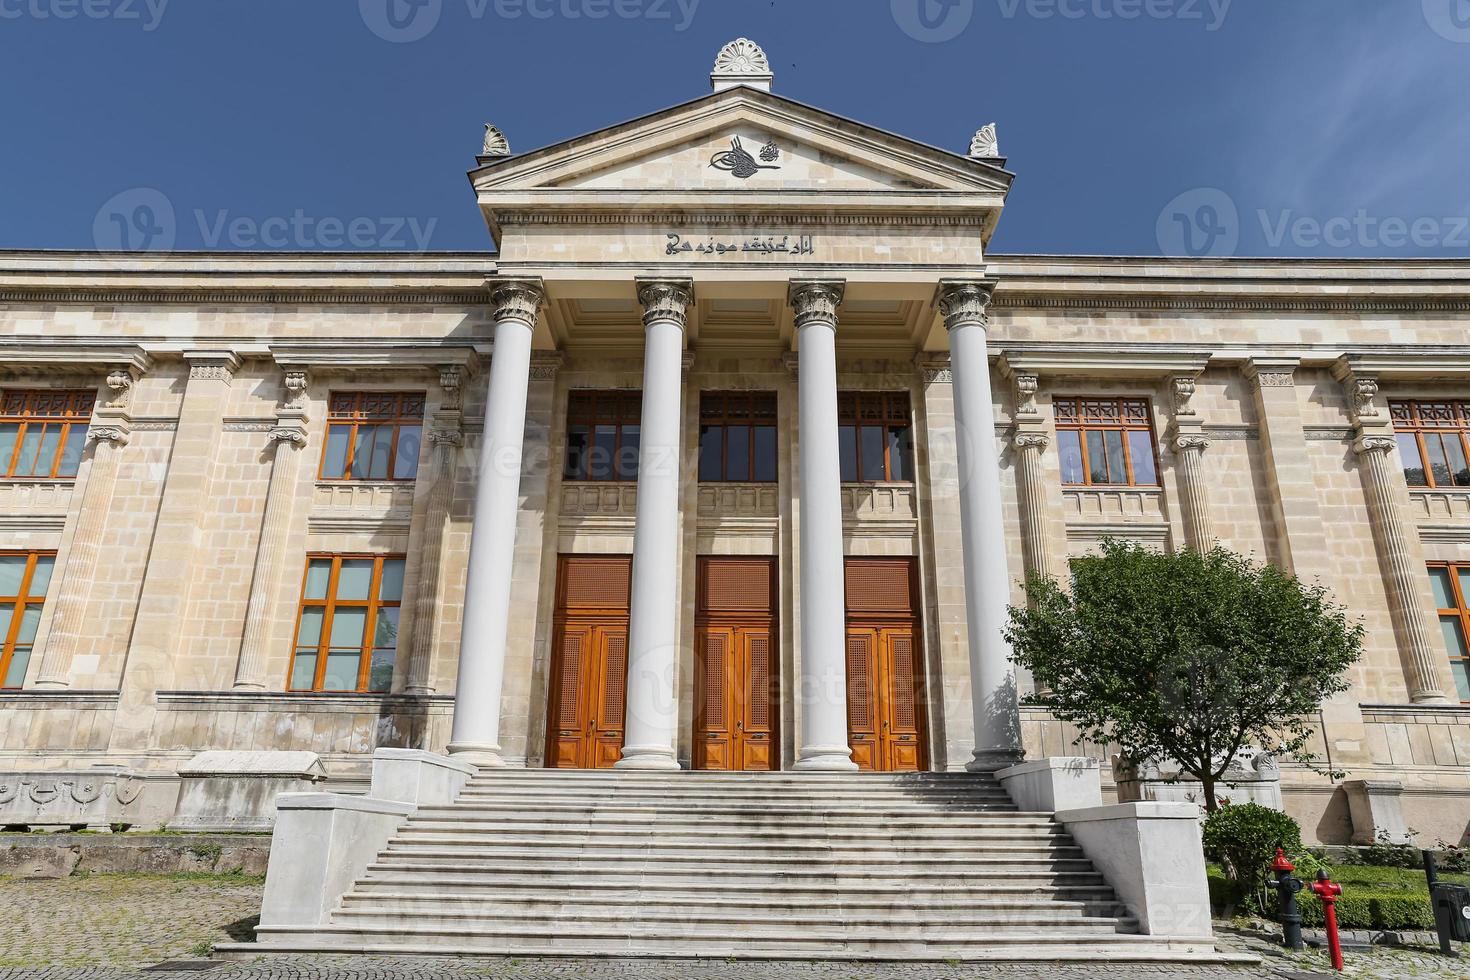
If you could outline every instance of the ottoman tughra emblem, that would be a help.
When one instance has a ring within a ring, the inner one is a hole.
[[[745,148],[740,137],[736,136],[731,140],[731,149],[717,153],[712,157],[710,167],[725,171],[740,179],[748,179],[761,170],[781,169],[776,161],[780,158],[781,150],[774,140],[767,142],[759,151],[761,163]]]

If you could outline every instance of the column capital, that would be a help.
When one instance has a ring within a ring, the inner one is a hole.
[[[537,320],[540,308],[545,303],[545,292],[543,282],[539,277],[503,280],[493,277],[486,280],[486,286],[490,289],[495,322],[513,318],[534,326]]]
[[[1242,369],[1247,378],[1254,381],[1257,388],[1294,387],[1295,383],[1294,372],[1300,364],[1300,358],[1273,357],[1251,358]]]
[[[1033,450],[1040,452],[1045,450],[1048,446],[1050,441],[1049,437],[1046,433],[1029,431],[1018,433],[1012,441],[1015,448],[1022,451]]]
[[[438,447],[446,445],[456,447],[462,446],[464,441],[463,433],[457,430],[449,429],[431,429],[427,435],[431,445]]]
[[[1388,421],[1378,408],[1377,399],[1380,389],[1377,375],[1356,365],[1350,356],[1345,355],[1333,363],[1332,374],[1343,386],[1347,398],[1349,414],[1355,426],[1370,428],[1383,425]]]
[[[837,324],[837,312],[843,301],[845,293],[845,280],[816,280],[799,279],[789,281],[788,302],[795,312],[795,324],[798,329],[808,325],[823,324],[835,329]]]
[[[950,357],[947,353],[939,352],[921,352],[914,357],[914,364],[919,371],[924,384],[952,384],[953,376]]]
[[[548,351],[533,351],[531,355],[530,368],[530,381],[554,381],[566,356],[561,351],[550,350]]]
[[[94,425],[89,428],[86,437],[86,442],[90,443],[97,442],[108,442],[120,447],[126,445],[130,437],[130,433],[126,427],[119,425]]]
[[[281,425],[271,429],[268,434],[268,440],[272,443],[286,443],[296,448],[304,447],[307,442],[306,433],[299,427],[287,425]]]
[[[1380,453],[1386,456],[1395,450],[1396,444],[1394,437],[1387,435],[1365,435],[1356,439],[1352,445],[1353,451],[1358,455],[1363,456],[1376,453]]]
[[[643,322],[646,328],[656,322],[674,322],[682,329],[686,328],[688,312],[694,301],[693,281],[686,278],[640,278],[635,279],[639,303],[644,307]]]
[[[1177,452],[1196,451],[1202,452],[1210,447],[1211,441],[1208,436],[1201,432],[1192,432],[1178,435],[1173,440],[1173,447]]]
[[[241,362],[240,357],[231,350],[191,350],[183,352],[182,356],[189,366],[189,380],[208,380],[231,381]]]
[[[998,280],[991,278],[965,280],[957,279],[940,280],[936,292],[935,303],[944,318],[946,329],[951,330],[963,324],[977,323],[983,328],[988,327],[988,309]]]

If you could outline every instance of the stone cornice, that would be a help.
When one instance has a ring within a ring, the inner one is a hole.
[[[997,290],[991,308],[994,313],[1012,310],[1062,310],[1140,312],[1303,312],[1340,313],[1470,312],[1470,296],[1407,295],[1399,297],[1368,294],[1366,285],[1362,297],[1342,297],[1339,290],[1319,295],[1302,295],[1294,290],[1290,295],[1271,296],[1269,292],[1255,291],[1254,295],[1212,295],[1206,294],[1156,295],[1140,290],[1136,292],[1074,295],[1008,291],[1003,286]]]
[[[8,340],[0,340],[0,365],[7,367],[90,370],[104,369],[115,370],[131,369],[135,374],[146,373],[152,362],[150,355],[139,346],[131,344],[108,345],[94,344],[69,344],[63,341],[48,341],[42,344],[32,340]]]
[[[621,211],[565,211],[547,210],[498,212],[502,226],[561,225],[619,226],[623,225],[684,226],[712,226],[727,225],[743,227],[848,226],[871,227],[875,222],[898,227],[977,227],[986,224],[982,216],[967,214],[924,214],[854,213],[814,214],[810,211],[765,210],[756,212],[733,210],[726,211],[670,210]]]
[[[56,287],[0,286],[0,302],[27,303],[97,303],[140,304],[315,305],[422,306],[426,305],[485,306],[490,303],[489,294],[481,288],[432,290],[418,289],[317,288],[212,286],[166,287],[123,287],[66,285]]]
[[[1084,349],[1032,350],[1006,348],[1001,355],[1000,365],[1004,374],[1031,374],[1053,376],[1161,377],[1180,374],[1197,374],[1206,368],[1212,353],[1206,350],[1180,350],[1101,347],[1093,350]]]
[[[283,370],[312,369],[322,371],[364,370],[402,368],[418,368],[440,372],[446,367],[458,367],[471,377],[478,371],[480,360],[478,352],[471,346],[439,346],[357,345],[335,344],[330,346],[274,344],[269,346],[270,355]]]

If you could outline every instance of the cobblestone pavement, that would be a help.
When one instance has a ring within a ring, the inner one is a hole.
[[[1311,949],[1292,957],[1258,936],[1227,931],[1222,937],[1229,948],[1263,956],[1260,967],[1045,964],[1022,965],[814,962],[659,961],[604,959],[315,957],[279,956],[202,963],[190,971],[182,961],[203,960],[214,941],[249,941],[262,885],[253,879],[122,876],[118,875],[35,881],[0,879],[0,980],[151,980],[170,975],[186,980],[469,980],[480,977],[501,980],[966,980],[991,977],[1017,980],[1161,980],[1214,977],[1247,980],[1329,976],[1325,951]],[[1467,960],[1447,960],[1428,950],[1374,950],[1347,953],[1347,975],[1362,978],[1466,978]],[[145,972],[146,968],[165,962],[177,965],[167,972]]]

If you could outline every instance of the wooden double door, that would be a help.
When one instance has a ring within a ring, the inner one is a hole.
[[[628,614],[632,559],[625,556],[562,556],[559,560],[557,594],[549,694],[546,766],[553,768],[610,768],[620,758],[624,737],[625,701],[628,647]]]
[[[692,762],[694,769],[751,771],[778,769],[777,731],[779,663],[775,610],[775,566],[774,559],[703,557],[698,559],[697,580],[695,663],[695,699]]]
[[[849,558],[846,563],[847,626],[846,634],[849,740],[853,761],[864,771],[920,771],[927,768],[924,701],[924,670],[918,626],[916,569],[911,558]]]

